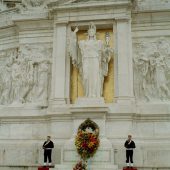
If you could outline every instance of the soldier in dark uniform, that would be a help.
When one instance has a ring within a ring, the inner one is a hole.
[[[48,165],[47,164],[47,159],[48,157],[49,166],[51,166],[51,162],[52,162],[51,158],[52,150],[54,147],[54,145],[52,141],[51,142],[51,137],[49,136],[47,136],[47,141],[45,141],[43,145],[44,153],[44,166]]]
[[[132,139],[132,136],[130,135],[128,135],[128,138],[125,142],[124,146],[126,149],[126,161],[127,167],[130,167],[128,166],[133,167],[133,149],[136,148],[135,143]],[[129,161],[130,158],[130,163]]]

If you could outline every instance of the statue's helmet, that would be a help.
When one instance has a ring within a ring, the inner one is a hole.
[[[89,36],[95,36],[96,34],[96,27],[94,23],[92,21],[89,26],[88,33]]]

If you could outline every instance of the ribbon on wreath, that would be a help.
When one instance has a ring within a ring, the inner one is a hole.
[[[87,170],[91,170],[91,160],[90,157],[87,161]]]

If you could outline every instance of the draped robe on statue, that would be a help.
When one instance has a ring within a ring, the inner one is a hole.
[[[103,89],[102,85],[103,83],[101,77],[101,56],[102,52],[103,44],[101,40],[83,40],[79,42],[79,46],[82,58],[82,74],[83,84],[86,98],[87,97],[100,97],[102,94],[102,89]]]

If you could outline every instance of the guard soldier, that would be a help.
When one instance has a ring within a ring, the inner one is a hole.
[[[132,136],[130,135],[128,135],[128,139],[126,140],[124,145],[126,149],[126,161],[127,167],[133,167],[133,151],[135,147],[136,149],[135,143],[132,139]],[[129,161],[130,159],[130,163]]]
[[[49,136],[47,136],[47,141],[45,141],[43,145],[44,153],[44,166],[48,165],[47,164],[47,159],[48,157],[49,166],[51,166],[52,159],[51,161],[52,150],[54,147],[54,145],[52,141],[51,142],[51,137]]]

